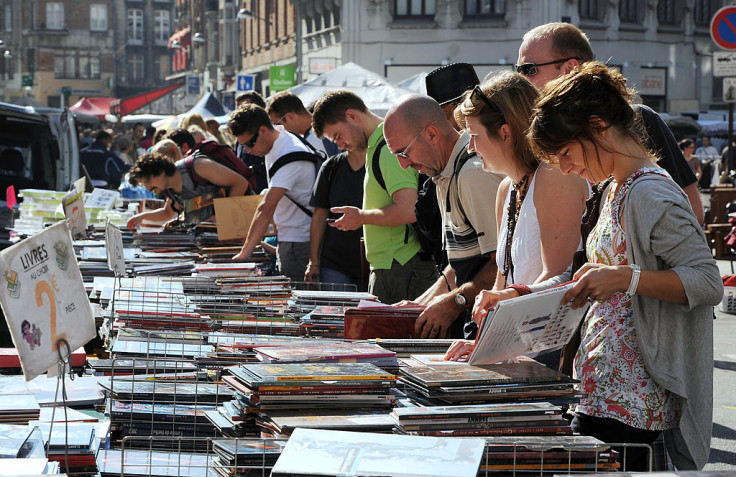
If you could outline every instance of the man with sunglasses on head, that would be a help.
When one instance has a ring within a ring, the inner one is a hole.
[[[579,64],[594,60],[592,48],[586,34],[572,24],[561,22],[553,22],[536,27],[525,34],[520,47],[516,71],[526,76],[536,86],[541,89],[549,82],[572,71]],[[658,154],[661,158],[658,164],[666,170],[687,195],[694,212],[699,222],[703,223],[704,213],[699,192],[697,188],[697,179],[687,163],[672,133],[656,112],[644,105],[638,104],[633,106],[640,113],[649,138],[645,138],[645,143],[650,150]]]
[[[302,136],[317,151],[324,154],[326,157],[330,157],[340,152],[336,145],[331,141],[326,138],[319,139],[312,131],[312,114],[307,110],[299,97],[293,93],[288,91],[282,91],[273,96],[266,107],[266,111],[269,115],[273,124],[283,126],[287,131]]]
[[[233,259],[238,260],[248,259],[267,231],[269,223],[273,218],[278,234],[277,261],[280,272],[295,281],[302,281],[310,254],[309,239],[312,209],[308,206],[319,162],[311,150],[304,144],[302,139],[286,131],[283,126],[274,126],[265,110],[258,105],[248,104],[242,106],[233,113],[227,124],[230,132],[249,153],[265,157],[265,163],[268,174],[268,190],[257,209],[241,251]],[[281,160],[287,156],[295,159],[291,161]]]
[[[402,168],[412,168],[431,177],[436,185],[436,197],[441,212],[445,239],[443,243],[449,262],[441,277],[414,302],[427,306],[415,324],[417,335],[422,338],[474,338],[477,327],[467,311],[473,303],[478,292],[493,285],[497,271],[495,256],[497,241],[495,206],[496,195],[502,176],[484,171],[481,159],[468,151],[470,136],[466,131],[458,132],[447,119],[442,107],[432,97],[414,94],[401,97],[394,103],[386,116],[384,134],[388,147],[397,157]]]
[[[336,143],[340,149],[352,152],[366,151],[366,156],[363,204],[362,208],[346,206],[332,208],[330,212],[343,214],[339,219],[329,225],[342,230],[355,230],[363,226],[366,257],[371,267],[368,291],[374,294],[385,304],[415,299],[434,283],[438,275],[432,258],[420,253],[420,245],[412,223],[416,221],[414,209],[417,198],[417,170],[403,170],[383,139],[383,119],[369,110],[359,96],[347,90],[332,90],[322,95],[316,102],[313,114],[313,126],[315,134],[326,137]],[[376,175],[379,170],[384,181],[382,186]]]

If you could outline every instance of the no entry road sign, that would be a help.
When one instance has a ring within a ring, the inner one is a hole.
[[[727,6],[717,11],[711,22],[710,31],[713,40],[720,48],[731,50],[736,49],[736,6]]]

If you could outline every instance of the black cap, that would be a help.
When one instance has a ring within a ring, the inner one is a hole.
[[[472,65],[467,63],[454,63],[435,69],[426,76],[426,86],[427,94],[434,99],[442,106],[460,100],[465,92],[480,83],[479,79]]]

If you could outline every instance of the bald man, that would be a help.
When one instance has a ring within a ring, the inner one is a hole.
[[[436,185],[437,198],[442,215],[445,241],[444,246],[450,262],[441,278],[414,302],[427,306],[416,322],[416,333],[423,338],[458,337],[474,338],[477,328],[467,312],[479,291],[493,286],[496,273],[496,259],[497,231],[495,213],[495,194],[503,176],[483,171],[481,159],[468,151],[469,134],[456,131],[437,102],[428,96],[413,94],[403,96],[393,104],[385,119],[384,134],[389,150],[396,155],[403,169],[411,167],[431,177]]]

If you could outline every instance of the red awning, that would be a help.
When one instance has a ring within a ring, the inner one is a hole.
[[[190,31],[191,31],[189,27],[183,29],[178,31],[171,36],[168,43],[168,48],[173,50],[172,45],[173,41],[178,41],[182,47],[187,47],[191,46],[191,38]]]
[[[126,98],[115,100],[110,105],[110,109],[116,114],[122,117],[152,102],[185,85],[184,81],[164,87]]]
[[[110,114],[110,103],[116,100],[115,98],[103,97],[94,97],[90,98],[82,98],[68,109],[76,112],[91,115],[103,120],[105,119],[106,114]]]

